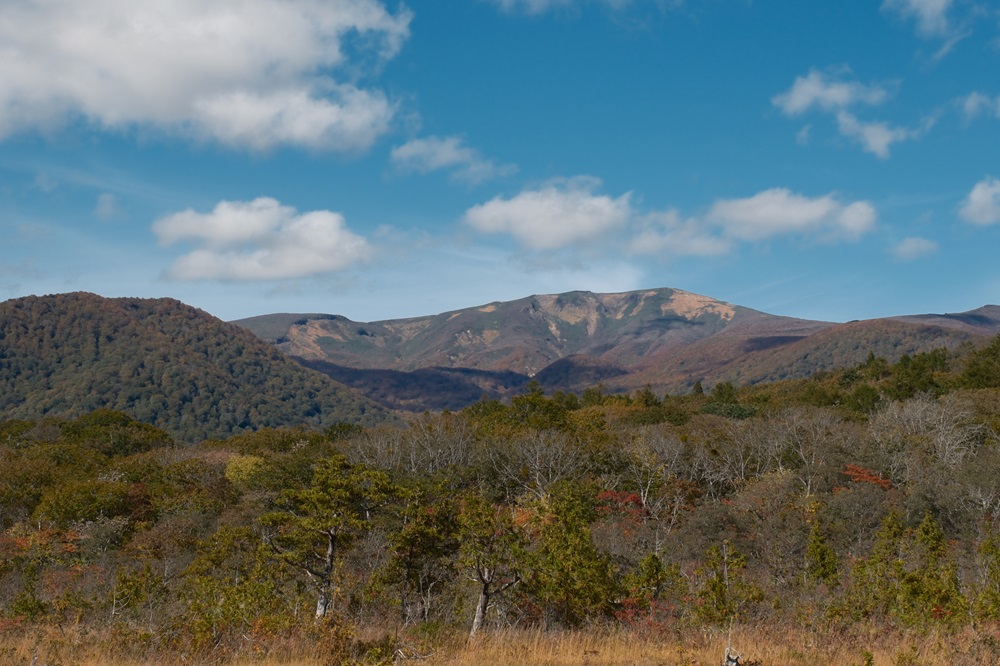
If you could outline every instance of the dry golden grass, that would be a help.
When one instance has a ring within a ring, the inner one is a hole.
[[[686,631],[683,635],[604,630],[556,631],[513,630],[485,634],[471,642],[457,636],[442,640],[435,650],[418,656],[419,649],[405,649],[406,657],[395,662],[444,666],[719,666],[729,640],[725,632]],[[1000,632],[994,626],[988,630],[970,630],[957,634],[903,634],[891,631],[860,629],[845,635],[818,634],[773,628],[745,629],[733,632],[733,646],[747,664],[766,666],[803,666],[810,665],[865,666],[865,652],[871,653],[873,666],[993,666],[1000,658]],[[213,653],[190,655],[158,651],[142,658],[123,656],[123,650],[108,649],[108,640],[81,632],[47,627],[36,632],[0,633],[0,664],[7,666],[183,666],[194,664],[217,666],[325,666],[332,661],[314,644],[297,641],[272,646],[267,652],[250,650],[236,656]]]
[[[729,637],[723,633],[692,632],[684,636],[661,636],[623,632],[585,632],[549,633],[521,631],[495,634],[425,662],[450,666],[509,666],[530,664],[541,666],[661,666],[714,666],[722,664]],[[912,636],[874,632],[849,636],[819,636],[799,631],[776,633],[762,630],[733,632],[733,648],[743,656],[744,663],[757,663],[768,666],[864,665],[865,651],[871,652],[874,666],[962,666],[994,665],[1000,657],[1000,643],[995,634],[981,635],[967,634],[947,636],[928,635]]]

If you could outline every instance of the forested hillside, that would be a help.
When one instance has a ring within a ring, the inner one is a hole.
[[[189,441],[276,426],[293,424],[321,426],[340,421],[374,424],[387,417],[384,409],[318,373],[301,367],[242,329],[172,299],[108,299],[85,293],[20,298],[0,303],[0,418],[78,415],[101,407],[119,410]]]
[[[544,394],[537,384],[507,402],[484,400],[461,412],[423,415],[402,426],[270,429],[181,447],[162,431],[115,412],[99,411],[71,420],[35,419],[0,423],[0,615],[9,656],[50,659],[111,654],[152,663],[214,663],[284,654],[311,664],[384,664],[420,656],[428,663],[453,663],[448,654],[486,649],[492,638],[518,646],[501,663],[579,663],[586,644],[591,663],[719,663],[727,638],[758,664],[993,664],[1000,630],[1000,342],[958,355],[943,350],[888,362],[873,355],[852,368],[742,389],[725,382],[676,397],[645,390],[614,396],[595,386],[581,394]],[[566,659],[533,652],[550,636],[559,636]],[[608,645],[627,645],[623,662]],[[488,642],[464,643],[471,633]]]

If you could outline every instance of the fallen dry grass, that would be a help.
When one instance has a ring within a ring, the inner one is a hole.
[[[597,630],[562,631],[512,630],[485,634],[470,643],[457,635],[440,641],[436,648],[404,647],[405,659],[397,657],[396,663],[422,664],[443,666],[719,666],[729,640],[727,633],[691,630],[682,634],[659,635],[655,632],[636,632]],[[993,666],[1000,658],[1000,628],[991,627],[951,634],[914,634],[871,628],[835,635],[765,627],[734,631],[732,644],[745,663],[763,666],[814,666],[818,664],[844,666]],[[139,657],[124,654],[136,651],[134,645],[123,649],[109,648],[107,638],[70,630],[47,627],[39,630],[0,634],[0,664],[7,666],[148,666],[327,666],[334,663],[315,643],[295,641],[232,655],[213,653],[194,655],[158,650]]]

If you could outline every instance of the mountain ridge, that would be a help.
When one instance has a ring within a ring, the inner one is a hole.
[[[505,302],[498,301],[429,316],[358,323],[340,315],[265,315],[233,322],[259,334],[270,330],[272,344],[308,367],[314,367],[394,408],[416,408],[422,380],[432,381],[427,391],[445,391],[447,404],[460,404],[459,395],[471,395],[476,387],[494,398],[511,394],[533,377],[549,390],[579,391],[600,382],[612,391],[629,391],[648,386],[661,392],[685,392],[697,381],[747,383],[807,376],[813,372],[862,362],[870,352],[892,359],[941,347],[952,349],[1000,332],[1000,306],[987,305],[965,313],[906,315],[843,323],[778,316],[677,289],[665,288],[603,294],[581,291],[530,296]],[[464,370],[485,373],[477,377],[458,374]],[[394,390],[409,397],[405,400],[395,398]]]

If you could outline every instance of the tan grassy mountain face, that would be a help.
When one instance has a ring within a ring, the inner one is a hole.
[[[695,381],[745,383],[806,376],[816,371],[861,363],[870,352],[889,359],[942,347],[949,348],[1000,332],[1000,307],[989,306],[967,313],[944,315],[918,315],[839,324],[775,316],[693,293],[667,288],[608,294],[585,292],[533,296],[417,318],[363,323],[332,315],[268,315],[235,322],[276,345],[282,352],[393,407],[417,410],[461,407],[484,394],[500,396],[519,390],[532,377],[549,389],[580,391],[599,382],[612,391],[630,391],[647,386],[662,392],[686,392]]]
[[[690,342],[721,331],[742,316],[760,314],[720,301],[671,288],[611,294],[595,294],[588,292],[533,296],[510,302],[501,302],[420,318],[363,323],[332,316],[303,316],[290,322],[282,331],[276,324],[283,314],[235,322],[274,342],[286,354],[311,360],[322,360],[358,368],[381,368],[407,371],[425,367],[461,367],[495,371],[504,369],[533,375],[560,358],[581,354],[632,364],[654,348]]]

